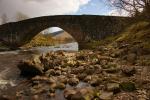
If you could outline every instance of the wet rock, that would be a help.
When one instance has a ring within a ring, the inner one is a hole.
[[[62,71],[59,70],[55,71],[55,75],[59,76],[60,74],[61,76],[61,72]]]
[[[67,75],[67,73],[66,72],[62,72],[62,75]]]
[[[58,78],[57,78],[59,82],[66,84],[68,79],[67,78],[66,76],[60,75],[62,76],[58,76]]]
[[[102,92],[99,97],[101,100],[112,100],[113,94],[113,92]]]
[[[136,72],[136,70],[134,66],[122,66],[121,70],[124,75],[129,76],[133,76]]]
[[[71,78],[68,80],[68,84],[74,86],[72,85],[77,85],[79,83],[79,79],[75,78]]]
[[[148,100],[150,98],[148,98],[146,90],[142,89],[144,90],[138,90],[137,92],[137,96],[139,100]]]
[[[89,75],[85,77],[84,81],[87,82],[91,81],[92,77],[92,76]]]
[[[94,97],[94,91],[90,88],[81,88],[83,89],[79,89],[76,94],[72,95],[71,100],[88,100],[86,99],[92,100]]]
[[[57,83],[56,89],[65,89],[66,87],[67,86],[63,83]]]
[[[33,96],[32,97],[33,100],[38,100],[39,98],[39,96],[38,95],[35,95]]]
[[[92,100],[94,97],[94,92],[92,88],[85,87],[87,88],[75,89],[77,90],[69,89],[68,89],[64,91],[64,95],[67,100]]]
[[[120,70],[118,65],[114,63],[109,63],[109,64],[102,67],[104,68],[103,71],[106,71],[108,73],[116,73]]]
[[[49,78],[44,76],[35,76],[37,77],[33,77],[32,80],[33,81],[38,81],[44,83],[55,83],[57,81],[53,78]]]
[[[43,70],[44,72],[44,67],[43,66],[40,62],[40,61],[35,62],[37,61],[35,60],[36,61],[32,60],[24,60],[23,62],[22,60],[18,66],[18,67],[21,71],[21,74],[24,76],[31,76],[40,75],[44,73]]]
[[[98,86],[102,81],[102,79],[98,78],[96,78],[92,77],[92,81],[91,79],[90,84],[93,86]]]
[[[94,67],[92,66],[91,66],[88,68],[89,67],[85,68],[85,73],[88,75],[92,75],[95,71]]]
[[[69,73],[71,72],[68,72],[67,77],[70,78],[76,78],[77,76],[78,75],[72,74]]]
[[[54,70],[60,70],[63,69],[59,66],[56,66],[55,65]]]
[[[94,65],[95,73],[96,74],[101,74],[102,73],[102,69],[101,65]]]
[[[107,69],[102,70],[108,73],[116,73],[120,70],[117,68],[111,68]]]
[[[46,71],[45,74],[45,75],[49,77],[50,76],[52,75],[53,77],[55,74],[55,70],[54,69],[50,69]]]
[[[127,61],[133,64],[134,64],[137,58],[137,55],[135,53],[131,53],[127,55]]]
[[[87,58],[87,57],[83,55],[79,55],[75,58],[78,60],[86,60]]]
[[[49,93],[48,96],[51,97],[55,97],[55,93]]]
[[[76,94],[78,92],[76,90],[72,89],[68,89],[64,90],[64,94],[63,92],[65,98],[68,100],[71,100],[72,95]]]
[[[84,69],[84,66],[80,66],[76,68],[73,68],[71,72],[72,74],[76,74],[81,73],[79,74],[83,73]]]
[[[33,86],[30,90],[32,95],[33,93],[34,95],[37,94],[45,93],[49,92],[49,87],[46,85],[38,84],[40,85],[37,85]]]
[[[114,100],[141,100],[137,98],[136,95],[135,95],[132,93],[120,93],[116,95],[113,99]],[[145,98],[144,100],[146,100]]]
[[[49,92],[52,93],[54,93],[57,86],[57,84],[55,83],[53,83],[49,85],[50,89],[49,87]]]
[[[118,83],[108,83],[107,85],[107,89],[108,91],[112,91],[112,92],[116,93],[120,91],[120,88]]]
[[[108,61],[106,60],[100,60],[100,63],[104,69],[106,67],[104,66],[108,64]]]
[[[120,84],[120,88],[124,91],[132,92],[132,91],[136,90],[135,84],[132,82],[123,82],[121,83]]]
[[[78,74],[79,81],[80,79],[81,81],[84,80],[87,75],[88,74],[82,73],[80,74]]]

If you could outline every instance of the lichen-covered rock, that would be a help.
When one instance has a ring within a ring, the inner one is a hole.
[[[89,83],[93,86],[97,86],[102,83],[102,79],[97,77],[92,77],[91,81]]]
[[[75,78],[71,78],[68,80],[68,84],[71,85],[77,85],[79,83],[79,79]]]
[[[136,70],[134,66],[122,66],[121,70],[124,75],[129,76],[133,76],[136,72]]]
[[[110,91],[114,92],[115,93],[120,91],[120,88],[118,83],[108,83],[107,86],[107,90]]]
[[[39,59],[34,60],[36,59],[32,60],[27,60],[21,61],[19,65],[18,64],[18,68],[21,70],[21,74],[25,76],[31,76],[40,75],[44,73],[44,68],[42,63],[41,65],[41,61],[40,63]]]
[[[112,100],[113,94],[113,92],[102,92],[99,97],[101,100]]]
[[[66,89],[64,92],[64,97],[68,100],[90,100],[94,99],[94,92],[92,88],[86,87],[87,88],[75,89]]]
[[[135,90],[136,90],[135,84],[132,82],[122,82],[121,84],[120,82],[120,87],[123,91],[127,91],[131,92]]]
[[[61,75],[57,77],[57,80],[62,83],[66,84],[68,79],[67,78],[66,76],[62,75]]]
[[[91,81],[92,77],[92,76],[89,75],[85,77],[84,81],[87,82]]]
[[[83,81],[87,75],[88,74],[82,73],[78,74],[78,76],[79,80]]]
[[[137,58],[137,55],[135,53],[131,53],[127,55],[127,61],[131,63],[132,64],[134,64]]]
[[[57,89],[65,89],[66,87],[67,86],[63,83],[57,83],[56,88]]]
[[[65,89],[63,95],[64,93],[64,97],[68,100],[71,100],[72,95],[76,94],[78,92],[76,90],[72,89]]]
[[[45,74],[45,75],[49,77],[50,76],[56,75],[55,74],[55,70],[54,69],[50,69],[46,71]]]
[[[38,82],[37,81],[39,82],[46,83],[55,83],[56,81],[56,79],[54,78],[50,78],[43,76],[35,76],[37,77],[33,77],[32,79],[33,83],[34,81]]]

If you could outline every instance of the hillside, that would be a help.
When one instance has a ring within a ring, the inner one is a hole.
[[[123,32],[116,36],[112,36],[100,41],[95,43],[98,46],[94,46],[98,48],[99,48],[98,45],[104,45],[109,49],[109,54],[113,57],[117,57],[121,58],[122,62],[123,63],[127,63],[137,65],[149,66],[150,64],[150,22],[142,21],[144,22],[138,22],[133,24],[126,28]]]
[[[64,43],[71,42],[75,41],[70,34],[65,31],[64,31],[60,34],[58,34],[53,37],[53,39],[57,40],[59,43]]]
[[[39,34],[34,37],[30,42],[23,46],[22,47],[28,48],[32,47],[43,46],[53,46],[51,45],[66,43],[73,42],[74,40],[71,35],[68,35],[70,34],[64,31],[59,31],[62,33],[54,33],[54,36],[52,32],[52,34]]]
[[[32,47],[43,46],[50,46],[56,44],[56,41],[49,35],[47,35],[39,34],[35,36],[30,42],[23,46],[22,47],[28,48]]]

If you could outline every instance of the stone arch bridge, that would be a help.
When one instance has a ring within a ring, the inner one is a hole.
[[[25,44],[30,41],[33,37],[45,29],[49,28],[50,27],[59,27],[71,34],[74,38],[79,44],[82,42],[89,41],[87,40],[92,39],[96,40],[101,39],[111,34],[115,34],[119,32],[123,29],[125,21],[127,21],[128,18],[124,17],[104,16],[92,15],[59,15],[57,16],[46,16],[34,18],[29,19],[17,22],[7,23],[0,26],[0,41],[10,46],[14,47],[18,47]]]

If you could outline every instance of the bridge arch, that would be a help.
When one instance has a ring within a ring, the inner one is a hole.
[[[121,31],[125,25],[124,22],[129,20],[128,19],[128,18],[123,17],[105,16],[87,15],[62,15],[60,16],[46,16],[34,18],[22,21],[10,23],[5,24],[0,26],[0,40],[2,40],[6,42],[10,45],[18,47],[22,45],[27,43],[30,40],[36,35],[43,30],[53,26],[58,27],[60,27],[72,35],[78,43],[80,43],[86,41],[86,39],[91,39],[98,40],[103,38],[111,34],[115,34]]]
[[[57,27],[50,27],[46,29],[41,31],[41,32],[34,37],[33,38],[31,41],[28,41],[30,42],[22,46],[22,48],[27,47],[25,48],[36,47],[42,47],[46,48],[48,46],[54,46],[52,45],[60,46],[63,51],[64,48],[64,50],[68,49],[66,50],[77,50],[78,48],[78,42],[67,32],[61,28]]]

